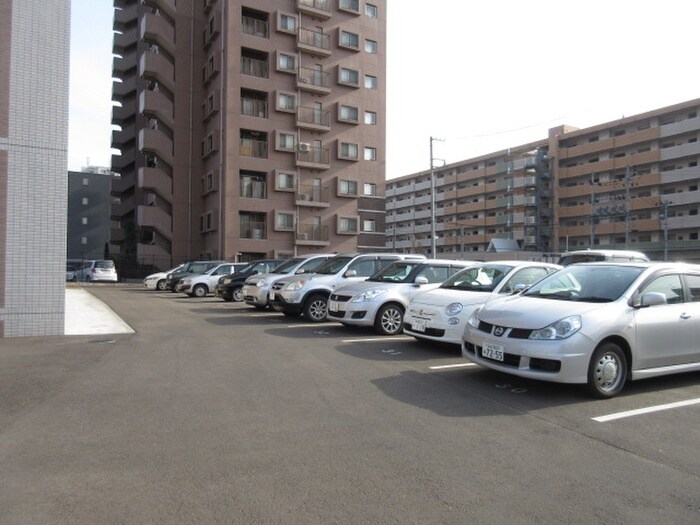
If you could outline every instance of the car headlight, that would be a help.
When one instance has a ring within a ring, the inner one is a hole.
[[[479,312],[480,314],[481,308],[477,308],[477,310],[476,308],[470,317],[469,316],[468,323],[469,325],[475,328],[478,328],[479,324],[479,320],[478,316]]]
[[[268,284],[267,283],[265,279],[260,279],[262,280],[257,281],[256,286],[260,288],[264,287]]]
[[[460,303],[450,303],[445,309],[445,313],[446,315],[451,317],[452,316],[458,315],[463,309],[463,305]]]
[[[532,332],[529,338],[537,340],[558,340],[567,338],[579,331],[582,325],[581,317],[577,315],[573,316],[570,316],[557,321],[546,327]]]
[[[180,284],[185,285],[189,285],[191,283],[191,279],[182,279],[180,282]]]
[[[352,303],[367,302],[374,300],[377,297],[386,293],[388,291],[385,289],[372,289],[364,292],[360,294],[351,300]]]
[[[291,292],[300,290],[303,288],[307,281],[305,280],[297,280],[299,281],[294,281],[285,286],[284,289]]]

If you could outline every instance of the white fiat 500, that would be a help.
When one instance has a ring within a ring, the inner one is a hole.
[[[507,295],[526,287],[562,267],[550,263],[521,261],[495,261],[475,264],[455,274],[435,290],[417,295],[409,304],[404,319],[404,332],[417,338],[458,345],[462,344],[462,337],[467,320],[474,310],[488,301],[501,295]]]
[[[462,352],[464,357],[482,366],[523,377],[556,382],[585,384],[595,397],[612,397],[621,391],[626,381],[674,373],[700,370],[700,266],[675,263],[584,263],[570,266],[542,280],[523,293],[489,302],[472,315],[465,331]]]

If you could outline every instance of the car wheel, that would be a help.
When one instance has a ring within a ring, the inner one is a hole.
[[[402,307],[396,304],[387,304],[380,308],[375,319],[375,330],[382,335],[395,335],[401,333],[403,328],[403,317],[404,311]]]
[[[165,291],[167,288],[167,284],[165,280],[164,279],[160,279],[162,280],[157,281],[156,288],[159,291]]]
[[[316,294],[308,298],[303,307],[303,313],[306,318],[313,322],[322,322],[326,320],[327,310],[327,299],[324,295]]]
[[[593,396],[599,398],[609,398],[615,396],[622,390],[627,378],[627,359],[625,354],[621,347],[614,343],[609,342],[603,344],[597,348],[592,357],[589,365],[588,374],[588,389]]]
[[[76,282],[78,281],[77,276],[74,275],[71,279],[72,282]]]
[[[84,282],[90,282],[91,280],[90,276],[85,276]]]
[[[233,301],[238,302],[242,302],[243,300],[243,294],[242,287],[236,287],[232,292],[232,297]]]
[[[223,300],[227,302],[230,302],[234,299],[228,294],[222,294],[221,296]]]
[[[208,294],[208,290],[205,284],[197,284],[193,289],[193,295],[196,297],[204,297]]]

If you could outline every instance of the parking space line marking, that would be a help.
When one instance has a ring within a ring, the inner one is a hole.
[[[307,328],[312,327],[317,328],[322,325],[318,323],[307,323],[309,324],[304,324],[288,325],[285,327],[290,328]]]
[[[451,369],[471,367],[475,367],[479,366],[475,363],[459,363],[461,364],[444,365],[432,366],[428,368],[431,370],[438,370]]]
[[[342,343],[365,342],[369,342],[394,341],[398,340],[401,341],[406,341],[414,339],[408,336],[397,336],[395,337],[386,337],[368,338],[364,338],[346,339],[341,341]]]
[[[700,398],[687,400],[639,409],[632,410],[591,418],[595,421],[600,422],[604,422],[640,415],[687,406],[698,404],[700,404]]]

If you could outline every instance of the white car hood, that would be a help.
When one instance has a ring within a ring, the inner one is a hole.
[[[518,295],[505,297],[486,303],[479,313],[479,319],[492,324],[525,329],[538,329],[549,325],[565,317],[573,315],[583,315],[593,311],[605,308],[614,303],[596,303],[569,301],[523,296]]]
[[[340,287],[333,293],[348,296],[356,296],[368,290],[381,289],[379,290],[393,289],[399,286],[412,286],[412,283],[394,283],[362,281]]]
[[[419,294],[411,300],[411,307],[419,305],[429,307],[443,308],[453,303],[460,303],[465,306],[485,303],[492,296],[492,292],[484,292],[468,291],[442,288],[438,288],[434,290]]]

